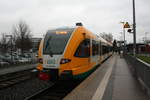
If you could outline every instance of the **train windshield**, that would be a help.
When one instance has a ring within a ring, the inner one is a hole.
[[[56,54],[62,54],[65,48],[70,37],[72,32],[73,32],[74,28],[68,28],[66,29],[60,29],[52,30],[48,31],[45,37],[44,42],[43,50],[43,54],[47,54],[51,55]]]

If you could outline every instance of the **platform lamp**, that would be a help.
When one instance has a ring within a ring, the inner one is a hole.
[[[136,24],[135,11],[135,0],[132,0],[133,8],[133,28],[132,29],[128,29],[129,34],[130,33],[133,33],[133,54],[135,58],[136,56]]]
[[[133,41],[134,39],[133,52],[135,58],[136,55],[136,24],[135,11],[135,0],[132,0],[133,8]]]

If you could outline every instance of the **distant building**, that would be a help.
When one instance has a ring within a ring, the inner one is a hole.
[[[38,51],[39,45],[42,38],[33,38],[31,39],[32,43],[32,51],[34,52]]]

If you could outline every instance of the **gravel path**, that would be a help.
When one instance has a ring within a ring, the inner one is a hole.
[[[27,97],[33,94],[38,91],[47,87],[51,84],[49,83],[48,85],[48,83],[38,79],[39,78],[34,78],[36,79],[28,80],[19,84],[17,84],[11,87],[1,90],[0,91],[0,100],[23,100]]]

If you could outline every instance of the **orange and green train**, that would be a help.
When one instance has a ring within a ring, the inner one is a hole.
[[[55,29],[47,31],[46,35],[45,36],[41,41],[39,48],[38,56],[39,62],[37,69],[41,70],[40,71],[40,77],[45,79],[48,80],[67,79],[82,79],[86,77],[97,68],[95,67],[100,64],[107,58],[112,54],[112,44],[108,42],[102,38],[97,36],[85,28],[83,27],[81,23],[77,23],[75,27],[71,28],[69,27]]]

